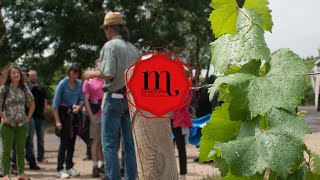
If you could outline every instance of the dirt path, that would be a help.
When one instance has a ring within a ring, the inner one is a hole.
[[[52,179],[56,179],[56,172],[57,152],[59,144],[59,139],[55,135],[51,134],[46,134],[45,141],[45,146],[46,152],[45,156],[49,163],[43,163],[39,164],[42,169],[39,171],[30,171],[28,166],[26,164],[26,173],[30,178],[35,179],[43,180]],[[187,145],[188,169],[188,174],[187,179],[193,180],[194,179],[204,179],[207,177],[211,177],[219,174],[218,170],[214,167],[215,163],[204,164],[194,163],[192,160],[198,156],[198,151],[195,147],[191,145]],[[318,153],[320,153],[320,112],[314,111],[313,107],[300,107],[299,110],[303,110],[308,111],[306,118],[314,134],[306,135],[305,140],[309,148]],[[92,161],[83,161],[85,154],[85,144],[79,139],[77,139],[76,144],[76,148],[74,158],[75,165],[75,169],[81,173],[81,176],[76,178],[69,178],[72,179],[81,179],[94,180],[98,178],[91,178],[92,165]],[[176,149],[177,165],[178,163],[178,154]],[[2,149],[1,144],[0,146],[0,152]]]

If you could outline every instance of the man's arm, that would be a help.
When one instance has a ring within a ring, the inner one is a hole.
[[[89,93],[84,93],[84,98],[86,111],[89,117],[89,119],[91,122],[93,118],[93,114],[91,109],[89,100],[90,96]]]
[[[34,111],[35,109],[35,104],[34,100],[28,103],[29,106],[28,107],[28,113],[26,117],[27,122],[30,122],[31,119]]]
[[[43,111],[44,113],[44,115],[46,111],[48,106],[47,105],[47,99],[45,99],[44,102],[44,111]]]
[[[53,113],[54,117],[56,126],[60,131],[62,129],[62,125],[59,117],[58,109],[56,108],[55,107]]]
[[[96,77],[100,79],[109,80],[115,78],[111,76],[106,76],[102,75],[102,73],[98,70],[94,71],[86,71],[84,74],[85,79],[89,79],[93,77]]]

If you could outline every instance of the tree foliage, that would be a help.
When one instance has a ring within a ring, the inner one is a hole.
[[[15,1],[5,0],[2,3],[2,11],[6,28],[5,36],[8,41],[7,46],[12,51],[1,51],[1,56],[6,61],[19,60],[32,67],[40,67],[47,70],[47,77],[53,76],[55,70],[62,66],[67,62],[80,62],[86,67],[93,63],[96,58],[99,57],[99,52],[106,40],[103,30],[99,28],[103,21],[105,11],[119,11],[123,14],[131,33],[131,41],[143,50],[147,50],[153,48],[161,46],[182,55],[194,70],[196,68],[199,75],[201,69],[208,65],[210,56],[208,52],[208,43],[213,40],[213,36],[207,36],[210,32],[210,27],[207,22],[207,18],[210,12],[208,5],[210,1],[195,1],[191,0],[183,1],[169,1],[171,0],[159,1],[121,0],[110,1],[102,0],[72,0],[68,1],[62,0],[19,0]],[[8,60],[2,55],[11,56]]]
[[[304,135],[311,132],[303,118],[294,111],[303,97],[305,85],[304,74],[308,71],[300,57],[288,49],[281,49],[271,55],[264,39],[264,31],[271,31],[272,22],[267,0],[246,0],[241,7],[235,0],[212,0],[211,7],[215,8],[210,15],[213,30],[219,37],[215,42],[211,43],[212,64],[216,70],[225,75],[218,78],[209,90],[211,99],[216,90],[220,92],[219,99],[225,101],[224,105],[213,112],[209,123],[203,128],[200,146],[200,161],[213,160],[217,162],[217,166],[221,172],[223,179],[261,179],[265,177],[269,179],[304,179],[319,178],[319,156],[309,151],[304,142]],[[234,61],[238,61],[242,65],[230,65]],[[309,160],[304,158],[304,151],[309,155]],[[311,171],[311,164],[315,170]]]

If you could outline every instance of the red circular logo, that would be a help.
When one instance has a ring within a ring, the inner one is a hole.
[[[127,85],[135,102],[133,104],[127,97],[128,101],[138,109],[147,111],[158,117],[162,117],[169,112],[172,112],[178,110],[187,104],[186,99],[187,94],[190,93],[191,83],[187,76],[186,72],[187,70],[191,74],[190,70],[174,53],[168,52],[151,52],[141,55],[138,61],[126,71]],[[134,68],[132,75],[128,82],[128,73],[131,68]],[[169,58],[174,57],[175,59]]]

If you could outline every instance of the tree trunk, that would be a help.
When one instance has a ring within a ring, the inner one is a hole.
[[[0,45],[2,45],[4,41],[6,32],[5,25],[3,20],[2,13],[1,8],[2,10],[1,3],[0,6]]]
[[[210,58],[209,61],[207,63],[207,72],[206,73],[205,80],[204,84],[208,84],[209,73],[210,67],[210,60],[211,62]]]
[[[164,179],[171,180],[178,180],[178,174],[172,135],[171,124],[170,119],[166,118],[147,118],[141,115],[141,114],[133,105],[129,103],[130,115],[132,122],[132,128],[135,146],[135,150],[136,154],[138,175],[139,180],[150,180],[148,179],[160,180]],[[133,104],[134,102],[129,89],[128,94],[128,98]],[[145,111],[140,111],[146,116],[152,116],[152,114]],[[129,78],[130,80],[133,71],[133,67],[129,73]]]
[[[4,23],[2,13],[1,11],[2,7],[0,2],[0,67],[3,67],[8,64],[8,63],[13,61],[13,59],[11,53],[11,48],[10,48],[8,40],[6,36],[6,28]]]
[[[199,59],[200,55],[199,57],[200,51],[200,44],[199,40],[200,41],[198,37],[197,40],[196,45],[195,60],[195,70],[196,70],[195,75],[195,79],[199,84],[200,82],[201,68],[200,66]]]

